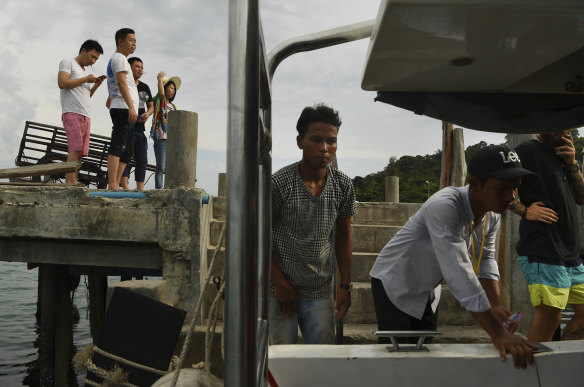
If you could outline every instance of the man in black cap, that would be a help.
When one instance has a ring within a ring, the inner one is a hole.
[[[533,365],[532,344],[512,333],[517,326],[507,319],[512,313],[501,304],[498,282],[499,274],[495,254],[496,236],[500,226],[500,214],[506,211],[514,200],[522,177],[531,173],[523,168],[516,153],[505,146],[491,145],[480,150],[469,162],[468,169],[470,176],[469,185],[462,187],[446,187],[430,197],[420,209],[386,245],[380,253],[371,271],[373,295],[379,330],[435,330],[437,325],[436,309],[440,293],[440,284],[443,279],[448,283],[452,293],[462,306],[470,312],[492,339],[503,360],[507,351],[511,353],[516,367],[526,367],[527,361]]]
[[[576,312],[564,330],[563,339],[584,339],[584,267],[580,254],[582,246],[580,241],[581,227],[579,222],[577,204],[584,205],[584,178],[575,157],[575,150],[570,130],[551,133],[541,133],[534,139],[521,144],[515,149],[526,165],[539,175],[526,177],[519,191],[520,202],[514,202],[510,210],[522,216],[519,230],[520,238],[517,246],[518,258],[529,289],[531,301],[535,308],[535,316],[528,336],[531,341],[550,341],[561,321],[561,311],[570,303]]]

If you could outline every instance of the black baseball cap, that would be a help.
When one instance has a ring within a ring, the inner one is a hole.
[[[511,179],[534,173],[523,168],[517,153],[505,145],[489,145],[476,153],[469,162],[468,169],[470,176],[474,176],[487,175],[504,179]]]

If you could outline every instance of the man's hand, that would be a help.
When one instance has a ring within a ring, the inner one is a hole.
[[[93,83],[97,82],[99,78],[95,77],[96,76],[92,74],[88,74],[85,78],[85,83]],[[99,80],[100,82],[101,84],[101,80]]]
[[[555,147],[554,150],[557,156],[563,159],[566,165],[570,165],[575,164],[575,150],[572,137],[570,133],[567,133],[562,136],[563,143],[565,144]]]
[[[128,122],[132,124],[135,124],[137,120],[137,114],[133,106],[133,105],[129,108],[128,115]]]
[[[90,91],[90,96],[91,98],[97,89],[102,83],[105,78],[103,76],[97,77],[93,76],[95,75],[89,74],[94,78],[93,82],[94,84]],[[108,98],[109,100],[109,97]],[[109,106],[108,107],[109,109]]]
[[[558,215],[555,211],[550,208],[545,207],[545,203],[538,201],[531,204],[527,209],[525,217],[528,220],[533,221],[537,221],[545,223],[550,224],[554,223],[558,221]]]
[[[518,324],[510,322],[508,319],[513,313],[507,309],[502,305],[494,306],[493,305],[492,310],[496,318],[502,325],[506,326],[507,332],[511,333],[515,332]]]
[[[339,288],[338,289],[336,297],[335,312],[336,319],[338,320],[344,317],[348,311],[348,310],[351,305],[351,293],[347,289]]]
[[[506,352],[510,352],[512,356],[515,368],[519,368],[520,365],[524,370],[527,366],[528,361],[530,365],[534,364],[533,350],[538,348],[535,345],[512,333],[506,332],[493,338],[493,344],[500,352],[501,361],[506,361]]]
[[[289,317],[293,317],[296,313],[296,308],[298,297],[296,291],[292,285],[287,281],[283,278],[277,281],[273,281],[275,297],[277,302],[279,312]]]
[[[93,77],[95,78],[93,82],[94,83],[95,83],[94,89],[95,88],[99,87],[102,83],[103,82],[103,78],[99,77]]]

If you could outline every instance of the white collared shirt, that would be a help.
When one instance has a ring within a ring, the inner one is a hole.
[[[445,279],[455,297],[464,308],[472,312],[483,312],[490,309],[490,303],[474,271],[472,261],[471,235],[474,235],[475,258],[478,262],[482,242],[484,219],[478,224],[471,226],[474,217],[469,198],[469,186],[463,187],[446,187],[430,197],[419,210],[383,248],[370,272],[370,276],[381,280],[391,302],[404,312],[418,319],[422,317],[427,303],[433,290]],[[489,211],[487,218],[485,239],[481,262],[478,273],[478,277],[498,280],[499,274],[495,254],[496,235],[500,225],[500,215]]]

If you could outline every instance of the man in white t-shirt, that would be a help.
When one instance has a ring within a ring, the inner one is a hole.
[[[119,182],[125,168],[133,153],[133,127],[137,120],[139,97],[138,92],[127,57],[136,50],[136,40],[134,30],[127,28],[122,28],[115,33],[116,49],[107,66],[107,82],[110,101],[110,115],[113,123],[111,140],[108,155],[108,189],[113,190],[119,189]]]
[[[64,59],[59,63],[58,84],[60,91],[60,98],[62,109],[62,119],[68,142],[68,156],[67,161],[79,161],[80,157],[88,155],[90,134],[90,98],[105,79],[105,75],[98,77],[91,73],[87,72],[86,67],[94,64],[103,52],[102,46],[96,40],[86,40],[80,48],[78,56],[73,59]],[[66,184],[77,185],[77,172],[66,173]]]

